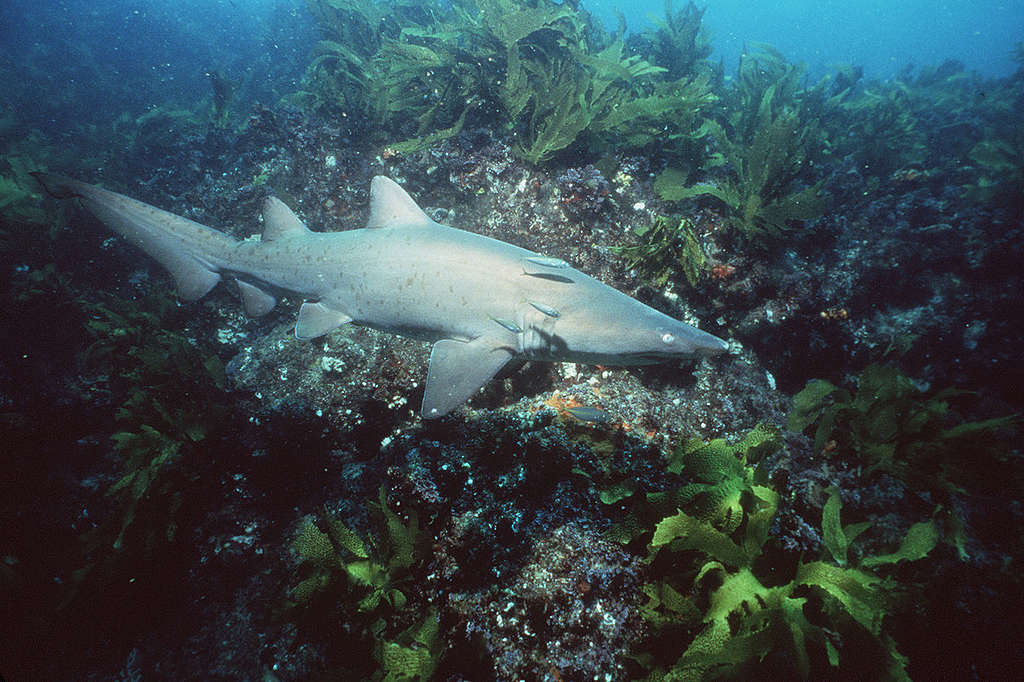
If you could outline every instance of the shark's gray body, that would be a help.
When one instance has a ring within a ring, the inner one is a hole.
[[[390,179],[379,176],[371,184],[371,213],[367,228],[333,233],[312,233],[281,201],[269,197],[264,208],[264,230],[261,240],[238,242],[216,230],[96,186],[53,175],[39,175],[40,182],[55,196],[77,196],[102,221],[160,262],[175,278],[180,296],[190,301],[202,297],[225,276],[236,279],[246,311],[255,317],[270,312],[282,292],[305,296],[294,332],[301,339],[315,338],[349,322],[434,342],[421,413],[426,419],[444,416],[471,396],[513,358],[619,365],[637,365],[722,352],[728,347],[723,340],[665,315],[557,260],[500,241],[438,224],[427,217],[406,192]]]

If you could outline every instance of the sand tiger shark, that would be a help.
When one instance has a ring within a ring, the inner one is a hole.
[[[316,338],[350,322],[433,342],[420,414],[427,419],[445,416],[468,399],[514,358],[628,366],[718,354],[728,349],[725,341],[668,316],[575,269],[562,259],[546,256],[498,240],[436,223],[394,180],[378,175],[371,182],[369,219],[366,228],[324,233],[311,231],[281,200],[269,196],[263,208],[264,226],[260,240],[237,241],[222,232],[106,189],[58,175],[36,174],[48,193],[61,198],[76,197],[101,221],[160,263],[174,277],[180,299],[199,300],[224,277],[234,280],[247,315],[258,317],[271,312],[281,294],[303,296],[294,333],[301,340]]]

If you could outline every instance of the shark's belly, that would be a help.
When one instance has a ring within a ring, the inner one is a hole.
[[[427,230],[413,228],[362,230],[324,234],[293,244],[271,244],[246,247],[237,269],[253,279],[325,304],[351,318],[354,322],[389,332],[433,341],[444,338],[468,341],[484,336],[504,337],[520,353],[537,345],[537,335],[527,333],[537,326],[550,328],[556,318],[549,313],[558,305],[564,305],[565,283],[526,275],[523,259],[544,258],[519,247],[463,231],[434,226]],[[567,267],[577,278],[583,275]]]
[[[386,331],[431,340],[446,338],[468,341],[485,335],[508,336],[521,324],[521,305],[525,299],[522,258],[531,252],[474,234],[437,226],[427,231],[406,230],[387,235],[376,229],[362,252],[363,257],[354,261],[329,294],[357,322]]]

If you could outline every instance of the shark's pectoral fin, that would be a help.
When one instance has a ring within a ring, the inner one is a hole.
[[[244,309],[247,315],[254,317],[260,317],[265,315],[273,309],[277,301],[276,297],[254,285],[248,283],[242,280],[236,280]]]
[[[500,369],[514,357],[513,351],[496,339],[482,337],[470,342],[466,342],[444,339],[435,343],[430,356],[429,367],[422,407],[422,416],[426,419],[438,418],[447,414],[467,400],[492,378]]]
[[[304,302],[300,308],[299,314],[295,329],[295,336],[301,340],[309,340],[323,335],[342,325],[352,321],[351,317],[322,303]]]

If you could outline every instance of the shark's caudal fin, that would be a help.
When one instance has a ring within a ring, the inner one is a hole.
[[[216,285],[221,276],[213,263],[217,255],[236,243],[227,235],[187,219],[116,193],[60,175],[45,173],[32,173],[48,193],[58,198],[78,197],[90,212],[109,227],[158,261],[174,277],[179,295],[184,300],[194,300],[200,298]]]

